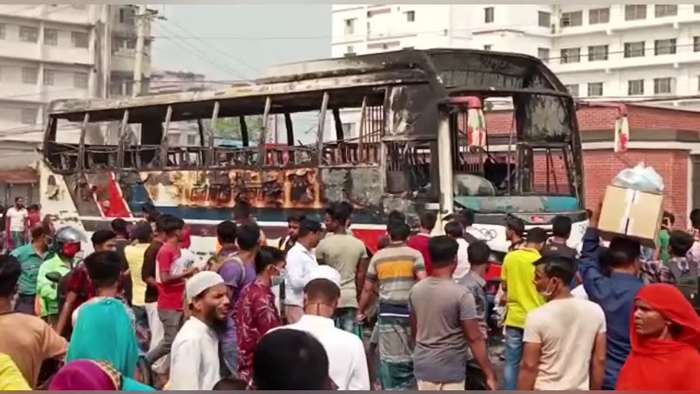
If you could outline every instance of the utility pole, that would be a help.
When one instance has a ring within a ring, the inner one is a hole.
[[[146,18],[149,17],[146,5],[139,5],[138,14],[136,17],[137,27],[137,38],[134,68],[134,78],[133,76],[134,84],[132,90],[133,97],[139,96],[142,92],[143,64],[145,42]]]

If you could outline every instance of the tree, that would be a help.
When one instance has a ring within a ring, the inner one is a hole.
[[[230,117],[217,119],[216,126],[214,130],[214,136],[221,139],[242,141],[243,137],[241,132],[240,121],[238,117]],[[250,146],[257,145],[263,128],[263,115],[252,115],[245,117],[247,127],[249,143]]]

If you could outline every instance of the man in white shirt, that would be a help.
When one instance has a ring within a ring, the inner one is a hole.
[[[297,323],[304,314],[303,307],[303,291],[311,271],[318,266],[314,251],[321,239],[322,225],[317,221],[309,219],[305,219],[301,221],[299,228],[299,235],[297,241],[287,254],[286,263],[286,268],[287,274],[285,282],[285,316],[289,324]]]
[[[192,315],[185,323],[176,336],[171,349],[170,390],[210,390],[222,379],[219,353],[219,334],[224,333],[226,329],[229,300],[227,296],[227,288],[222,277],[218,274],[210,271],[205,271],[196,274],[186,282],[186,295]]]
[[[6,213],[5,224],[6,235],[10,246],[8,249],[11,250],[17,249],[25,244],[27,239],[27,228],[28,212],[24,205],[24,200],[20,197],[16,197],[14,206],[9,208]]]
[[[527,314],[523,338],[523,355],[519,373],[518,390],[529,391],[570,391],[601,390],[605,374],[606,348],[606,325],[604,312],[598,304],[571,295],[570,285],[576,271],[577,262],[569,257],[552,255],[543,257],[536,262],[535,282],[537,289],[548,302]]]
[[[322,265],[312,270],[308,277],[308,282],[304,289],[304,315],[297,323],[277,329],[294,329],[308,332],[316,337],[322,344],[327,354],[329,361],[329,376],[338,387],[338,390],[361,390],[366,391],[370,390],[369,372],[363,342],[358,336],[335,327],[333,317],[341,295],[340,287],[341,279],[340,273],[330,266]]]
[[[468,259],[468,251],[469,244],[464,237],[464,228],[461,223],[454,220],[447,223],[444,228],[445,234],[456,241],[458,245],[457,260],[457,266],[453,274],[454,279],[461,279],[468,273],[470,266]]]

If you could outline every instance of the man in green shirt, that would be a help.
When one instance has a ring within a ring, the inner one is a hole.
[[[34,315],[35,311],[35,299],[37,291],[38,275],[41,266],[43,262],[53,257],[54,253],[49,250],[50,236],[48,229],[42,226],[38,226],[31,230],[32,243],[20,247],[12,251],[11,255],[17,259],[20,263],[22,268],[18,283],[18,293],[17,300],[15,304],[15,311],[17,312]]]
[[[74,257],[81,251],[81,243],[86,241],[85,236],[77,229],[70,227],[63,227],[56,232],[53,242],[53,247],[55,254],[52,258],[45,261],[41,266],[38,273],[37,282],[37,294],[40,298],[41,304],[41,317],[53,326],[58,322],[59,308],[59,284],[53,282],[46,277],[47,274],[55,272],[62,277],[66,276],[77,264]]]
[[[670,241],[670,233],[673,226],[675,222],[675,217],[672,213],[665,211],[663,215],[662,226],[659,236],[657,251],[657,260],[661,260],[663,263],[667,263],[670,257],[669,251]]]

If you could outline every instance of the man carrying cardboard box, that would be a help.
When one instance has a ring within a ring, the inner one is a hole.
[[[625,236],[613,236],[606,254],[600,256],[600,240],[597,228],[602,205],[591,217],[590,225],[584,236],[580,260],[580,271],[582,276],[584,288],[590,300],[600,305],[605,313],[607,329],[607,344],[605,375],[603,390],[614,390],[619,372],[631,350],[630,341],[630,323],[636,295],[643,285],[637,275],[640,255],[640,242]],[[605,268],[609,271],[609,275],[605,274],[601,265],[601,257],[605,260]]]

